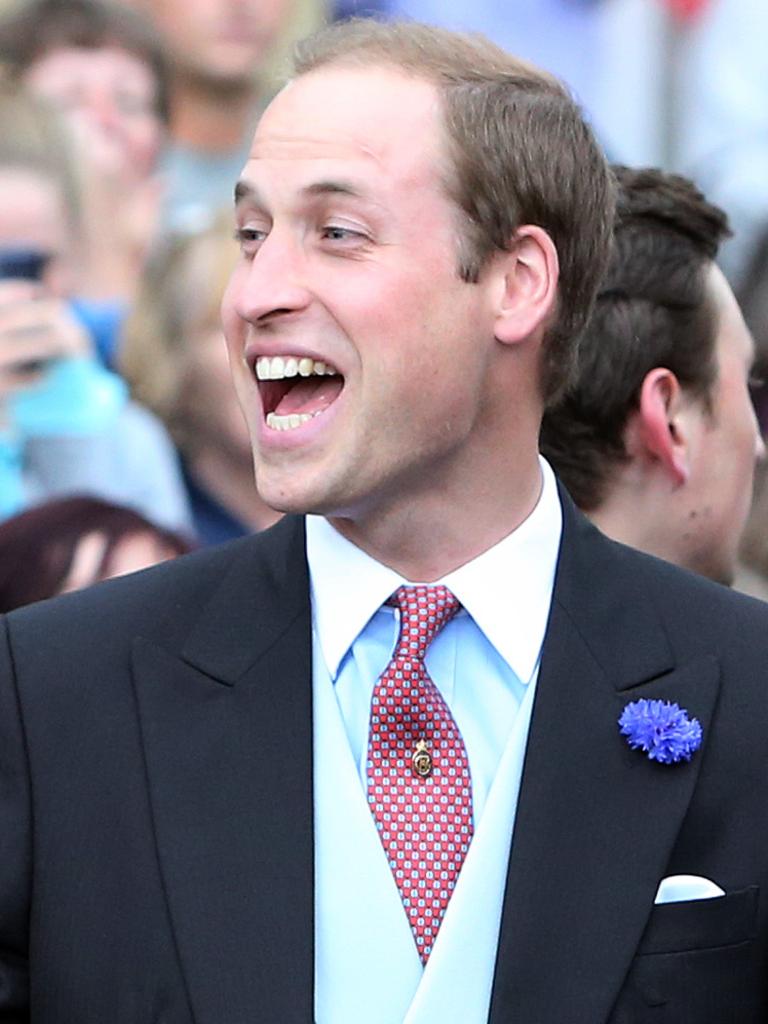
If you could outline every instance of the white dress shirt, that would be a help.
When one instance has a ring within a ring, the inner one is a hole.
[[[425,659],[428,672],[450,708],[465,741],[471,771],[475,823],[479,822],[494,774],[525,690],[535,676],[549,610],[561,530],[561,511],[553,472],[542,458],[542,493],[534,510],[518,528],[494,546],[439,581],[453,592],[464,608],[431,643]],[[408,581],[346,540],[323,517],[307,517],[307,550],[312,592],[313,626],[326,669],[333,682],[353,756],[364,786],[370,706],[374,685],[391,658],[398,635],[399,609],[384,605],[392,593]]]
[[[312,584],[315,730],[316,959],[316,1019],[319,1024],[410,1024],[428,1018],[472,1024],[487,1020],[508,856],[541,647],[549,610],[561,530],[561,511],[552,470],[542,461],[543,492],[534,511],[517,530],[487,552],[440,581],[454,592],[464,608],[433,642],[427,655],[427,668],[448,703],[465,739],[472,774],[475,835],[426,969],[422,968],[399,896],[365,798],[369,707],[375,681],[391,657],[397,634],[397,610],[381,605],[405,580],[346,541],[325,521],[311,516],[307,522],[307,550]]]

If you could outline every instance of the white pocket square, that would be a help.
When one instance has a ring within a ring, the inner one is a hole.
[[[654,904],[660,904],[714,898],[724,896],[725,891],[712,881],[702,876],[686,875],[676,875],[664,878],[659,885],[654,902]]]

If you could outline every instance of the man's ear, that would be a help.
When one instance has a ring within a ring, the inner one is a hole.
[[[496,313],[495,336],[501,342],[511,344],[524,340],[548,322],[556,307],[559,270],[558,255],[553,241],[545,230],[535,225],[524,225],[516,231],[509,250],[500,256],[496,269],[495,292]]]
[[[683,485],[689,477],[689,442],[686,417],[682,414],[687,403],[678,380],[673,372],[665,368],[657,367],[650,371],[644,379],[641,390],[632,446],[637,454],[638,444],[647,457],[660,464],[678,486]]]

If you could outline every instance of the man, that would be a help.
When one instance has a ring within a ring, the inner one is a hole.
[[[754,345],[728,283],[714,261],[728,225],[724,213],[710,204],[687,179],[653,170],[616,169],[620,188],[613,255],[582,344],[579,372],[563,399],[544,416],[541,447],[581,509],[609,536],[724,583],[732,583],[739,541],[749,509],[755,461],[764,451],[748,390]]]
[[[287,517],[265,534],[9,618],[0,666],[2,807],[0,896],[5,1018],[40,1021],[295,1022],[443,1022],[760,1021],[766,1018],[765,911],[757,892],[766,883],[765,706],[760,669],[767,656],[765,608],[607,540],[577,514],[536,454],[542,405],[560,390],[604,262],[612,217],[610,175],[574,105],[556,82],[482,41],[420,26],[353,24],[328,31],[303,45],[294,79],[265,112],[238,188],[237,222],[242,254],[224,303],[224,318],[235,382],[251,429],[259,491],[277,508],[314,514]]]

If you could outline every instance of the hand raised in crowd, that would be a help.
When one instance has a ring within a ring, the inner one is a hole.
[[[0,281],[0,403],[13,392],[31,385],[38,381],[51,361],[65,357],[88,355],[92,350],[91,339],[64,301],[49,294],[40,284],[32,281]]]

